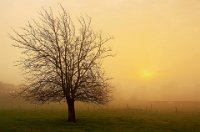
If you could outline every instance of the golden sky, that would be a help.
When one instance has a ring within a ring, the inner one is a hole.
[[[18,60],[20,56],[19,50],[10,46],[13,42],[9,39],[8,34],[11,33],[11,28],[17,28],[24,25],[29,20],[32,18],[37,18],[37,12],[43,7],[47,8],[50,6],[57,10],[60,2],[74,18],[83,15],[88,15],[92,17],[95,29],[114,36],[115,39],[110,42],[116,55],[114,58],[108,59],[105,63],[105,69],[110,76],[113,77],[113,84],[116,90],[127,98],[150,99],[168,99],[170,98],[180,100],[189,100],[200,99],[196,93],[200,93],[200,8],[200,0],[83,0],[12,0],[0,0],[0,74],[0,81],[17,84],[23,83],[21,73],[18,67],[14,66],[14,61]]]

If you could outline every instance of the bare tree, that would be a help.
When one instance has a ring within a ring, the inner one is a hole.
[[[44,9],[39,13],[39,19],[28,23],[25,27],[22,28],[22,34],[14,30],[15,35],[11,35],[11,39],[16,42],[14,46],[22,49],[23,58],[19,60],[19,64],[25,73],[26,77],[26,81],[25,85],[18,94],[19,95],[29,101],[36,101],[41,103],[66,101],[68,106],[68,121],[76,122],[74,104],[75,101],[90,102],[101,104],[107,103],[110,99],[110,95],[111,89],[107,78],[102,68],[102,59],[111,56],[111,50],[106,43],[112,38],[93,31],[91,24],[91,18],[80,17],[77,22],[79,26],[75,26],[71,18],[63,7],[61,5],[61,11],[56,16],[51,9],[48,11]]]

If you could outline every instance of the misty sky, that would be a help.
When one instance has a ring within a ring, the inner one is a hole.
[[[64,6],[73,18],[83,15],[88,15],[92,17],[93,23],[95,30],[110,34],[116,38],[110,41],[116,56],[105,61],[105,65],[104,67],[109,76],[113,77],[112,81],[115,88],[115,92],[126,98],[160,100],[200,100],[200,76],[200,0],[83,0],[9,0],[0,0],[0,81],[8,83],[18,84],[23,83],[23,78],[19,68],[14,66],[15,62],[20,58],[20,51],[12,46],[13,41],[10,40],[8,34],[12,32],[11,28],[19,29],[20,26],[24,26],[31,18],[37,18],[37,12],[41,10],[42,7],[47,8],[50,6],[57,11],[60,2]]]

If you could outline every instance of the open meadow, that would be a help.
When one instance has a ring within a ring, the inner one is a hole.
[[[71,123],[67,122],[67,114],[65,110],[49,110],[45,109],[37,110],[33,110],[29,109],[23,110],[11,109],[13,110],[0,110],[0,132],[7,132],[11,131],[22,132],[24,131],[29,132],[36,131],[36,132],[65,131],[74,132],[72,131],[100,132],[104,131],[105,132],[200,132],[200,112],[158,112],[141,110],[133,109],[115,109],[87,110],[77,111],[77,123]]]

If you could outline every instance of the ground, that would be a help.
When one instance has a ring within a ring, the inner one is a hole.
[[[42,131],[49,132],[54,131],[68,132],[66,131],[73,132],[85,131],[88,132],[148,132],[200,132],[200,113],[198,112],[193,113],[169,112],[160,112],[139,110],[129,109],[115,109],[109,110],[111,109],[91,110],[82,110],[77,111],[77,123],[68,123],[66,119],[67,115],[66,110],[45,110],[47,109],[39,110],[25,110],[19,109],[21,110],[0,110],[0,132],[18,131],[21,132],[25,131],[26,132],[44,132]]]

